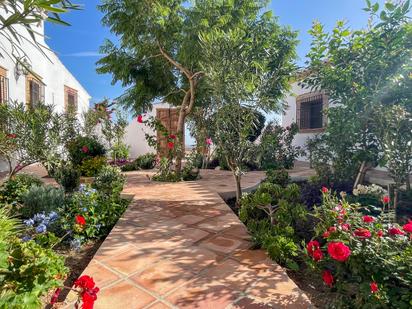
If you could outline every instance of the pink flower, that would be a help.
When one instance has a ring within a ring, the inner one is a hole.
[[[332,233],[337,231],[337,228],[334,226],[328,228],[328,232]]]
[[[371,281],[370,286],[371,293],[375,293],[379,291],[379,290],[378,286],[376,282],[372,282]]]
[[[322,276],[322,278],[325,284],[329,286],[331,288],[333,285],[334,279],[332,273],[328,270],[324,270]]]
[[[176,135],[172,134],[170,134],[169,137],[169,139],[176,139]]]
[[[351,252],[350,248],[343,243],[341,242],[330,242],[327,249],[330,256],[334,259],[341,262],[345,262],[348,259],[351,254]]]
[[[322,186],[321,191],[326,194],[327,193],[329,192],[328,188],[324,187],[323,188]]]
[[[314,240],[309,242],[308,241],[307,247],[307,251],[309,256],[313,256],[314,251],[320,248],[320,245],[318,241]]]
[[[140,113],[137,117],[137,122],[139,123],[143,123],[143,117]]]
[[[412,221],[409,222],[403,226],[403,230],[408,233],[412,233]]]
[[[403,233],[399,228],[393,227],[394,228],[389,228],[388,231],[390,235],[404,235],[404,231]]]
[[[61,288],[57,288],[53,294],[50,302],[50,305],[54,305],[57,301],[60,294],[62,290]]]
[[[378,230],[376,234],[379,238],[383,236],[384,234],[382,230]]]
[[[206,137],[206,144],[208,145],[212,145],[212,140],[209,136],[207,139]]]
[[[342,230],[344,231],[348,231],[350,229],[350,225],[347,223],[345,223],[341,225]]]
[[[328,238],[330,236],[330,232],[329,231],[325,231],[322,235],[323,238]]]
[[[358,228],[354,231],[354,235],[360,238],[369,238],[371,237],[371,233],[368,229],[364,228]]]
[[[386,197],[385,195],[382,199],[382,201],[384,204],[388,204],[390,201],[390,197],[386,195]]]
[[[82,152],[84,153],[88,153],[89,151],[89,150],[88,146],[84,145],[81,149]]]
[[[368,223],[374,222],[375,221],[374,217],[366,215],[364,216],[363,217],[363,222]]]
[[[7,137],[10,139],[14,139],[18,136],[16,134],[12,133],[11,134],[7,134]]]

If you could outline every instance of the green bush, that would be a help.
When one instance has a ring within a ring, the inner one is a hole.
[[[22,198],[28,191],[32,185],[39,186],[43,185],[43,182],[36,176],[29,174],[20,173],[16,175],[12,178],[4,182],[0,188],[0,204],[11,204],[16,202],[21,203],[23,202]]]
[[[122,190],[125,183],[125,177],[121,173],[120,169],[116,167],[108,166],[104,166],[100,171],[93,183],[92,187],[98,191],[101,194],[113,196],[119,196]]]
[[[126,164],[121,167],[121,170],[126,172],[127,171],[131,171],[143,169],[152,169],[155,167],[156,163],[156,154],[148,153],[149,154],[145,154],[138,157],[132,162]]]
[[[118,142],[112,146],[110,153],[111,156],[114,161],[121,159],[127,159],[129,156],[130,147],[127,145],[121,142]]]
[[[79,170],[75,168],[70,164],[64,164],[58,168],[56,172],[56,180],[63,188],[66,193],[70,193],[74,191],[79,187],[80,183],[80,178],[81,174]]]
[[[62,189],[56,188],[52,186],[33,186],[22,196],[23,205],[20,211],[23,218],[29,218],[33,216],[38,213],[45,212],[55,211],[64,204],[64,192]]]
[[[75,166],[79,166],[82,165],[83,160],[95,157],[100,157],[105,155],[106,151],[103,145],[99,142],[97,137],[87,137],[79,136],[67,143],[67,147],[71,163]]]
[[[4,309],[15,308],[39,308],[41,305],[41,297],[51,289],[61,285],[63,280],[67,273],[67,269],[64,265],[64,259],[49,249],[44,249],[33,241],[22,242],[17,236],[17,232],[18,224],[17,220],[10,218],[4,209],[0,209],[0,308]]]
[[[266,171],[266,181],[271,183],[280,185],[281,187],[285,187],[289,184],[290,180],[290,178],[288,172],[284,169],[276,170],[270,169]]]
[[[99,156],[95,157],[93,157],[84,159],[81,164],[80,167],[80,171],[82,176],[90,177],[94,177],[95,176],[101,171],[103,167],[107,165],[107,161],[105,157]]]

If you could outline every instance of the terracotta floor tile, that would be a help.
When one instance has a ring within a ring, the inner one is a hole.
[[[116,274],[103,266],[92,260],[85,270],[84,270],[83,274],[93,277],[94,280],[96,284],[100,289],[118,280],[120,277]]]
[[[249,240],[251,239],[251,235],[248,232],[246,227],[242,224],[238,224],[233,226],[228,229],[223,231],[222,234],[225,235],[230,235],[240,239]]]
[[[157,302],[152,305],[146,308],[151,309],[168,309],[173,308],[168,305],[162,302]]]
[[[268,304],[263,303],[256,300],[246,297],[244,298],[243,298],[234,304],[231,308],[232,309],[267,309],[274,308],[274,307]]]
[[[99,261],[103,261],[112,257],[116,256],[121,253],[133,249],[134,247],[130,244],[128,242],[118,241],[117,237],[108,237],[103,243],[96,253],[93,258],[99,260]]]
[[[102,290],[98,293],[98,297],[94,307],[95,309],[128,308],[142,308],[149,304],[156,299],[150,295],[142,290],[125,281],[123,281],[115,285]]]
[[[221,254],[228,254],[232,252],[236,249],[242,247],[240,248],[244,248],[247,244],[244,240],[240,240],[233,237],[229,238],[228,236],[224,236],[218,235],[211,238],[205,240],[200,243],[199,246],[215,251]]]
[[[210,233],[199,229],[193,228],[187,228],[180,230],[180,231],[173,234],[173,235],[180,236],[180,237],[192,240],[194,242],[196,242],[200,240],[205,238],[210,235]]]
[[[168,258],[180,267],[184,269],[192,272],[197,273],[206,268],[216,263],[222,259],[222,257],[212,251],[203,248],[190,246],[192,247],[180,248],[167,254],[167,258]]]
[[[127,251],[117,255],[109,259],[103,261],[104,264],[113,269],[126,275],[129,275],[134,272],[140,270],[157,262],[161,259],[159,256],[148,250],[141,250],[134,248],[136,249],[131,249]]]
[[[162,295],[188,282],[194,275],[188,271],[185,270],[179,267],[174,263],[169,261],[164,261],[146,269],[142,272],[130,277],[130,279],[146,289],[155,292],[160,295]]]
[[[187,225],[192,225],[202,221],[206,219],[206,217],[195,215],[184,215],[176,218],[176,220],[177,220]]]

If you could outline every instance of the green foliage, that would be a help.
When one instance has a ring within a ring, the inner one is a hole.
[[[162,157],[164,158],[161,158],[157,166],[158,171],[157,172],[151,179],[155,181],[168,182],[177,182],[181,181],[181,178],[173,169],[172,161],[166,157]]]
[[[102,169],[104,167],[107,165],[107,161],[105,157],[101,156],[97,156],[95,157],[91,157],[83,159],[81,164],[79,168],[81,175],[88,177],[93,177],[97,175]]]
[[[185,181],[191,181],[196,180],[200,177],[199,174],[200,171],[198,167],[198,163],[201,158],[195,149],[194,149],[186,159],[186,163],[182,171],[182,179]]]
[[[23,205],[20,209],[21,216],[25,218],[30,218],[38,213],[45,212],[55,211],[59,208],[64,204],[64,192],[62,189],[56,188],[52,186],[31,186],[29,190],[22,196]]]
[[[156,154],[151,153],[147,153],[149,154],[142,155],[135,159],[135,161],[134,161],[137,167],[141,169],[153,169],[156,163]]]
[[[350,204],[344,199],[339,199],[329,193],[323,193],[323,202],[321,206],[316,207],[314,215],[318,220],[315,238],[319,240],[322,257],[317,263],[309,252],[308,264],[313,271],[319,273],[326,269],[330,271],[334,278],[333,287],[338,296],[331,305],[336,308],[410,308],[412,299],[411,289],[412,285],[412,277],[409,270],[412,265],[412,260],[410,255],[412,248],[408,230],[404,225],[403,229],[392,222],[388,224],[384,213],[367,221],[363,216],[364,209],[358,204]],[[340,261],[332,257],[327,248],[331,242],[341,242],[349,248],[350,254],[346,261]],[[370,285],[373,281],[377,284],[378,290],[372,294]],[[401,235],[395,235],[391,229],[397,229]],[[360,229],[365,233],[358,234]]]
[[[0,308],[38,308],[41,304],[41,296],[45,295],[49,290],[62,284],[62,280],[66,274],[67,270],[64,265],[64,259],[55,254],[52,250],[43,248],[33,241],[23,242],[17,238],[17,221],[9,217],[4,209],[0,209]]]
[[[105,155],[106,151],[103,145],[98,141],[97,137],[82,136],[78,136],[78,137],[68,142],[67,147],[71,163],[75,166],[80,166],[85,159],[101,156]]]
[[[65,193],[70,193],[77,189],[79,187],[80,183],[80,178],[81,174],[79,170],[75,168],[70,164],[66,163],[63,163],[57,170],[55,179],[64,189]]]
[[[119,159],[126,159],[129,157],[130,147],[124,143],[122,142],[117,142],[119,143],[115,143],[111,148],[111,152],[110,153],[113,160],[115,161]]]
[[[294,165],[294,161],[300,156],[304,154],[304,152],[301,147],[292,145],[295,136],[298,132],[298,128],[296,124],[286,128],[271,122],[266,127],[261,137],[257,160],[260,166],[264,169],[280,169],[284,168],[288,169],[292,169]]]
[[[379,141],[383,137],[378,135],[375,129],[377,120],[387,118],[383,108],[395,105],[402,106],[411,111],[411,80],[410,71],[411,65],[412,29],[409,16],[410,8],[410,1],[402,1],[394,3],[388,3],[379,11],[379,5],[368,0],[366,10],[370,15],[370,26],[365,29],[353,31],[346,26],[344,22],[339,21],[331,33],[325,33],[323,25],[317,22],[313,26],[311,33],[313,40],[312,46],[308,56],[309,60],[307,71],[303,84],[313,90],[323,90],[328,94],[330,106],[327,111],[328,123],[325,134],[318,141],[315,152],[312,148],[311,158],[315,161],[317,169],[324,169],[323,175],[334,175],[334,179],[347,180],[354,179],[357,172],[361,175],[367,168],[376,166],[384,152]],[[398,140],[393,147],[403,148],[403,142]],[[327,171],[328,164],[332,167]]]
[[[31,186],[40,186],[44,183],[36,176],[29,174],[20,173],[16,175],[12,178],[3,183],[0,188],[0,204],[5,204],[22,203],[24,195],[28,192]]]
[[[288,173],[285,169],[277,170],[276,170],[271,169],[266,171],[266,179],[265,181],[273,184],[277,184],[281,186],[281,187],[285,187],[289,184],[290,180],[289,174]]]
[[[125,183],[125,177],[121,173],[120,169],[116,167],[104,166],[99,172],[93,183],[92,187],[98,191],[100,195],[113,196],[119,196],[122,190]]]

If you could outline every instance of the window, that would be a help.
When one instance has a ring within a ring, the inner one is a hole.
[[[319,132],[323,130],[326,125],[326,116],[323,112],[326,107],[328,103],[327,96],[322,93],[309,93],[297,97],[296,102],[296,115],[297,123],[301,132]]]
[[[65,100],[65,112],[77,112],[78,108],[78,94],[77,90],[67,86],[64,86]]]
[[[1,67],[0,68],[0,104],[3,103],[7,102],[9,98],[8,96],[9,94],[9,87],[7,75],[7,70]]]
[[[39,103],[44,102],[44,85],[41,81],[40,78],[36,77],[31,74],[29,74],[26,78],[26,103],[28,107],[32,108],[36,107]]]

